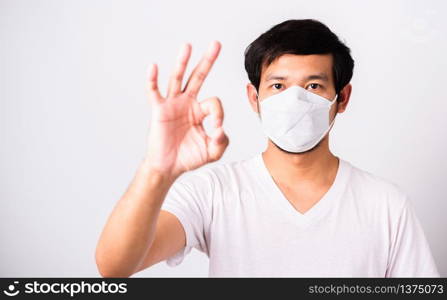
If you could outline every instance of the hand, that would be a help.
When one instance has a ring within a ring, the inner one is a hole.
[[[149,136],[147,153],[144,163],[151,168],[161,172],[175,177],[186,171],[195,169],[207,163],[218,160],[223,154],[229,142],[228,138],[222,128],[224,115],[221,103],[217,97],[213,97],[200,102],[197,101],[197,96],[202,85],[219,53],[221,46],[219,42],[214,41],[193,71],[182,91],[181,87],[184,75],[191,53],[191,45],[186,43],[179,53],[176,67],[170,78],[168,92],[166,98],[161,96],[158,87],[158,69],[156,64],[152,65],[149,75],[149,100],[153,109]],[[208,136],[203,127],[203,119],[209,115],[213,119],[214,129],[212,136]]]

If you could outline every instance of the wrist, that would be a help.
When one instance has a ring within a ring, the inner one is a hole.
[[[162,169],[157,166],[156,166],[148,160],[144,159],[141,163],[139,167],[139,172],[145,174],[151,181],[152,182],[157,185],[162,185],[166,184],[170,186],[181,174],[176,174],[172,172]]]

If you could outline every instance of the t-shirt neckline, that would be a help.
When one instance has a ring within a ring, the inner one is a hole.
[[[328,190],[319,201],[303,214],[296,210],[280,189],[270,174],[266,166],[261,153],[260,153],[255,156],[254,161],[256,165],[257,173],[261,179],[260,185],[264,188],[268,195],[277,201],[278,206],[296,223],[303,226],[307,226],[318,219],[323,216],[328,209],[334,206],[335,202],[339,201],[346,186],[350,172],[350,164],[346,161],[340,158],[336,175],[332,184]]]

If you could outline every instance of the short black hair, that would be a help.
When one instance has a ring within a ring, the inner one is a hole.
[[[262,66],[268,66],[277,58],[285,54],[309,55],[310,54],[332,54],[333,58],[333,74],[336,93],[339,94],[340,90],[350,82],[353,73],[354,61],[351,56],[349,48],[324,24],[314,19],[291,19],[276,25],[261,35],[248,46],[245,51],[245,66],[250,82],[259,90]]]

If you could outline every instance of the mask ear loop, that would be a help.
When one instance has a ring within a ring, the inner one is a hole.
[[[336,101],[338,100],[338,95],[337,93],[331,102],[331,105]]]
[[[329,128],[327,132],[329,132],[331,129],[335,121],[336,117],[338,113],[336,112],[334,116],[334,118],[330,124]],[[336,102],[337,102],[337,108],[338,106],[338,94],[336,94],[334,98],[331,102],[331,103],[330,107],[331,106]]]
[[[261,115],[259,104],[258,93],[256,90],[256,99],[258,115],[260,120],[262,120]]]

